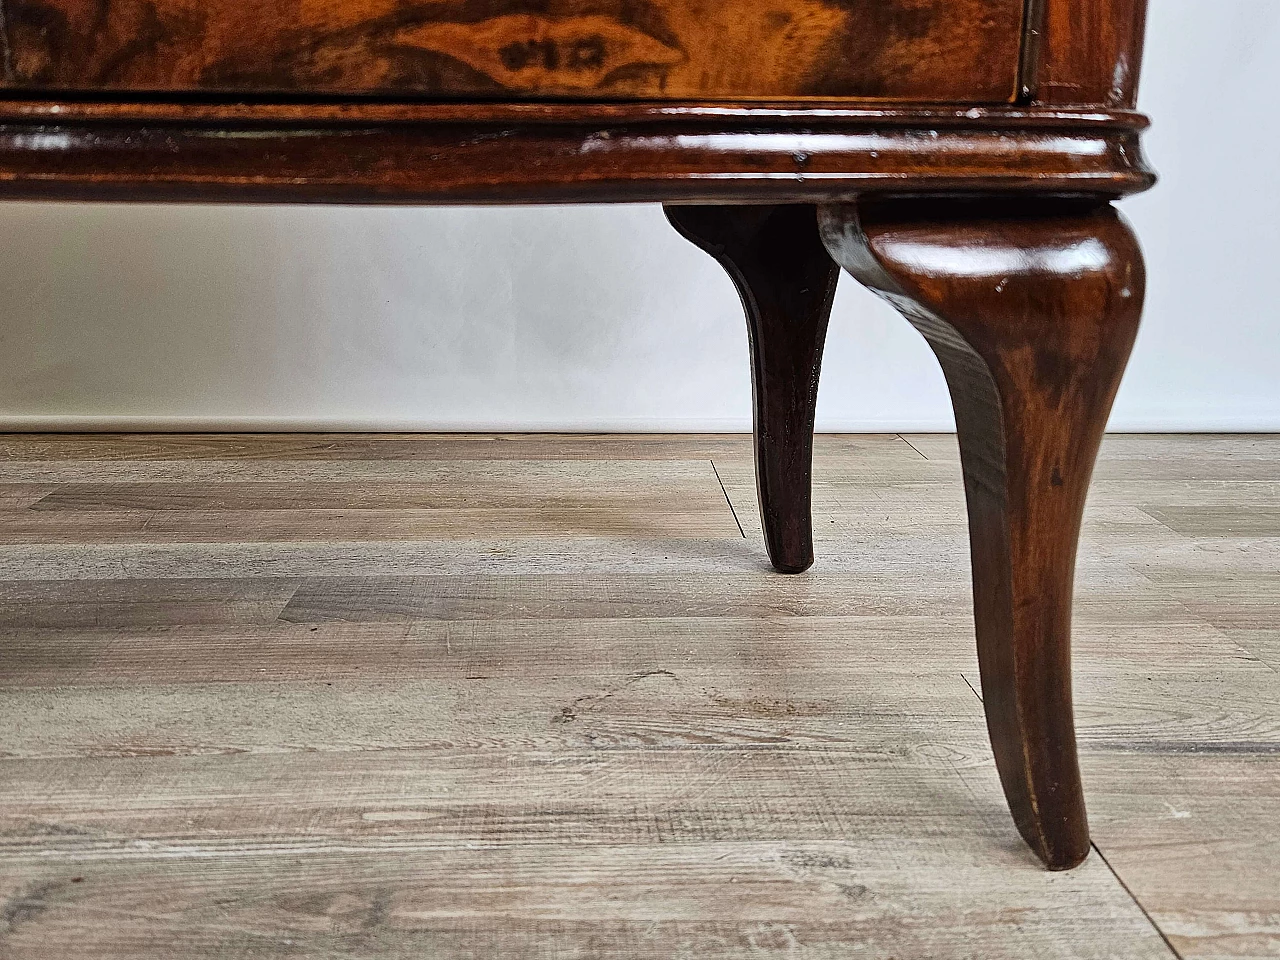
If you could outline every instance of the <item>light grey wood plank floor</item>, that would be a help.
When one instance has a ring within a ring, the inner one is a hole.
[[[363,436],[0,436],[0,958],[416,957],[1199,958],[1280,957],[1280,437],[1109,437],[1096,475],[1077,576],[1076,685],[1082,752],[1096,851],[1077,872],[1045,874],[1013,832],[986,743],[972,634],[966,532],[955,439],[945,436],[819,437],[815,462],[816,568],[792,579],[769,572],[760,540],[749,441],[741,437]]]

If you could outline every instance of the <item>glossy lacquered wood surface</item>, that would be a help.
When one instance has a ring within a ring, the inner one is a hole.
[[[681,234],[715,258],[726,270],[739,292],[747,318],[752,375],[754,438],[758,499],[765,538],[772,565],[780,572],[794,574],[808,569],[814,561],[811,512],[812,448],[822,353],[839,274],[819,236],[815,209],[811,206],[668,206],[667,217]]]
[[[7,86],[15,89],[138,92],[251,92],[513,97],[636,98],[779,98],[836,96],[962,102],[1009,102],[1015,97],[1024,0],[600,0],[557,0],[535,3],[500,0],[440,0],[414,3],[401,0],[113,0],[6,0],[3,22],[8,52]]]
[[[1030,0],[1028,30],[1024,51],[1023,94],[1026,101],[1054,105],[1093,104],[1107,108],[1132,108],[1136,102],[1144,41],[1147,0]]]
[[[998,769],[1017,827],[1050,868],[1070,868],[1089,852],[1089,836],[1075,746],[1070,667],[1070,631],[1077,542],[1093,466],[1111,407],[1137,332],[1145,288],[1143,257],[1130,229],[1109,205],[1090,211],[1060,204],[930,202],[830,207],[822,211],[823,234],[834,257],[856,277],[896,306],[930,343],[943,368],[955,407],[969,514],[976,626],[984,703]]]
[[[1153,181],[1140,147],[1141,117],[1086,112],[908,109],[782,110],[771,107],[589,107],[578,117],[572,107],[380,107],[365,118],[361,106],[277,106],[256,119],[249,104],[220,121],[217,107],[192,107],[189,121],[171,104],[144,108],[48,104],[6,108],[9,117],[0,126],[0,197],[125,200],[394,202],[470,203],[646,201],[796,203],[840,200],[873,191],[1033,191],[1121,195],[1144,189]]]
[[[570,0],[528,9],[488,4],[381,10],[377,1],[188,5],[186,0],[121,0],[108,9],[87,0],[3,0],[4,81],[13,93],[0,101],[0,197],[274,202],[634,202],[810,203],[848,200],[865,193],[1008,192],[1120,196],[1152,185],[1138,141],[1146,120],[1134,113],[1146,0],[944,0],[734,3],[701,7],[692,0],[659,0],[656,5]],[[668,69],[634,69],[644,37],[679,47],[682,59]],[[620,55],[633,66],[607,73],[592,65],[596,25],[605,56]]]

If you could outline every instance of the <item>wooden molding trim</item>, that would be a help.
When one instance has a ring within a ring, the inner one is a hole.
[[[868,193],[1029,192],[1115,197],[1144,190],[1155,181],[1139,145],[1145,120],[1136,114],[1042,110],[826,109],[635,105],[565,106],[361,104],[153,104],[10,102],[0,107],[0,198],[160,201],[475,203],[612,202],[824,203]]]

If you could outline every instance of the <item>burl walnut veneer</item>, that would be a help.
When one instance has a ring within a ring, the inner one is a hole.
[[[1141,250],[1110,202],[1153,184],[1138,142],[1146,120],[1134,112],[1146,0],[0,0],[0,197],[114,200],[406,203],[663,202],[676,229],[719,261],[738,287],[748,317],[753,367],[759,492],[769,555],[779,571],[798,574],[813,562],[809,507],[812,431],[823,340],[840,267],[887,299],[926,337],[942,364],[956,408],[970,521],[977,635],[987,720],[1000,776],[1019,831],[1050,869],[1072,868],[1088,855],[1089,840],[1071,716],[1070,625],[1076,542],[1094,458],[1139,323],[1144,277]]]

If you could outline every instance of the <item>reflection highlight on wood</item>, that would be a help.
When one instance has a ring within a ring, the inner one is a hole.
[[[984,702],[995,755],[1015,822],[1026,840],[1051,869],[1070,869],[1089,855],[1089,836],[1077,759],[1072,710],[1070,636],[1077,541],[1097,450],[1138,329],[1145,288],[1144,264],[1137,240],[1113,208],[1054,203],[920,201],[823,208],[821,217],[825,240],[837,261],[902,312],[927,340],[941,363],[955,408],[969,515],[976,627]]]

